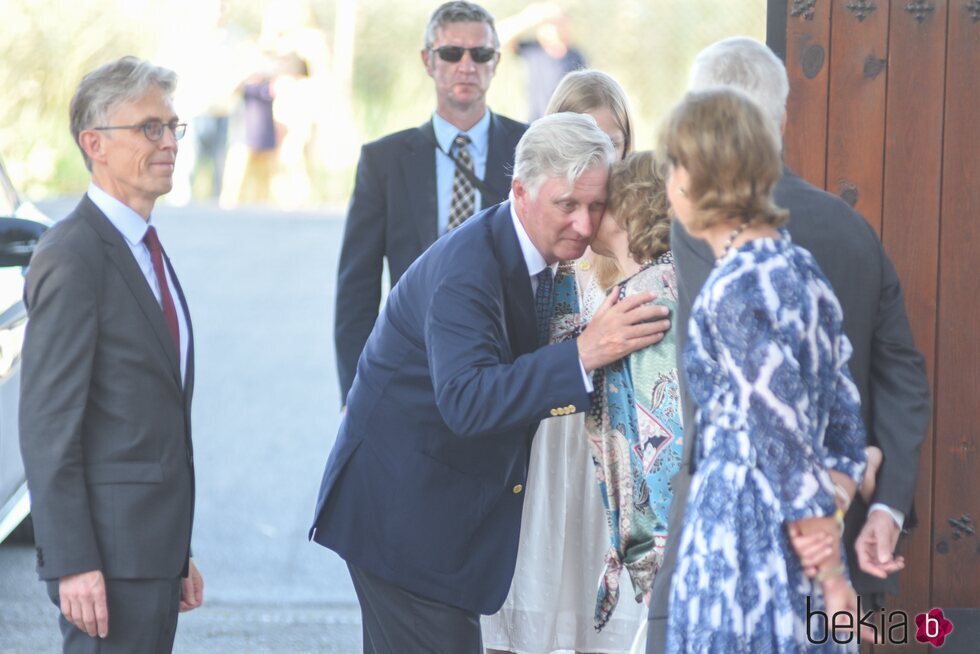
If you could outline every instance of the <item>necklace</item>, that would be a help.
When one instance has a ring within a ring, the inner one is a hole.
[[[731,232],[723,248],[723,251],[718,260],[720,260],[726,257],[734,244],[735,241],[742,232],[748,227],[748,223],[742,223]]]

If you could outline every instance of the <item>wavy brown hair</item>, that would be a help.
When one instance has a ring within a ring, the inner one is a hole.
[[[685,190],[694,211],[690,227],[698,231],[731,220],[741,223],[778,227],[788,221],[788,212],[776,206],[772,198],[772,191],[782,172],[778,132],[774,123],[758,105],[741,92],[728,88],[717,88],[688,94],[672,111],[661,133],[660,150],[671,164],[684,167],[689,175],[689,186]]]
[[[665,178],[663,167],[652,151],[633,152],[623,160],[613,165],[610,175],[607,208],[614,220],[627,232],[630,255],[638,262],[653,260],[669,250],[670,216],[665,190]]]

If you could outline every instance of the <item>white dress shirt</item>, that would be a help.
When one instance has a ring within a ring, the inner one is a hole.
[[[512,194],[510,200],[510,213],[522,252],[530,277],[532,297],[536,294],[538,282],[537,275],[547,267],[551,267],[553,275],[557,272],[558,262],[548,265],[544,258],[534,245],[517,215]],[[585,368],[580,358],[580,367],[585,388],[589,394],[594,390],[590,375]]]
[[[88,198],[98,207],[121,234],[129,247],[153,294],[162,310],[160,283],[153,267],[150,251],[143,239],[152,221],[152,215],[149,221],[144,220],[137,212],[104,191],[92,182],[87,191]],[[180,368],[182,381],[186,380],[187,353],[189,343],[186,312],[171,275],[169,267],[164,263],[166,281],[175,306],[179,329],[180,351]]]

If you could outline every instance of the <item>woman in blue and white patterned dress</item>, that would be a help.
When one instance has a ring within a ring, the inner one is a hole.
[[[859,484],[865,464],[865,435],[859,413],[859,397],[846,365],[852,348],[843,333],[841,309],[831,287],[810,254],[791,243],[788,232],[779,228],[788,216],[771,202],[771,191],[782,170],[774,125],[751,100],[732,90],[717,89],[688,95],[669,117],[660,140],[671,166],[666,192],[677,217],[691,234],[708,242],[719,260],[693,305],[683,363],[697,408],[699,442],[671,590],[668,618],[667,651],[672,653],[715,652],[726,654],[858,650],[854,633],[834,635],[850,645],[837,645],[817,619],[808,627],[808,611],[853,611],[855,595],[849,583],[840,537],[841,512],[837,507],[831,469]],[[810,579],[790,543],[788,533],[823,533],[833,553],[818,564],[815,579]]]

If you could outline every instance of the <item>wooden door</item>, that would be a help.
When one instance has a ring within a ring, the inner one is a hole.
[[[980,544],[975,525],[980,509],[980,274],[974,269],[980,253],[980,130],[975,122],[980,108],[980,0],[915,1],[769,0],[767,42],[786,62],[791,84],[785,145],[786,163],[811,182],[847,200],[877,230],[904,286],[906,305],[917,346],[925,356],[933,398],[933,420],[921,452],[915,503],[919,524],[902,545],[908,566],[901,576],[901,593],[889,602],[888,610],[905,610],[910,617],[935,606],[954,616],[954,634],[942,651],[980,651]],[[922,646],[878,647],[874,651],[926,651]]]

